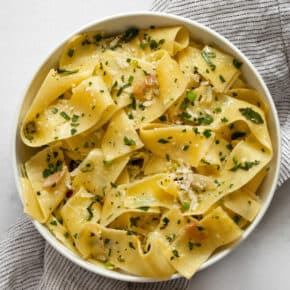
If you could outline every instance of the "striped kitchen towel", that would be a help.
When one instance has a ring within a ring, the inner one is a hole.
[[[187,17],[205,24],[222,34],[240,48],[259,70],[267,84],[275,101],[279,114],[282,131],[282,163],[279,184],[283,183],[290,175],[290,162],[287,158],[290,152],[290,104],[289,48],[290,42],[290,2],[286,0],[221,0],[217,1],[209,0],[155,0],[153,4],[153,10],[167,12]],[[128,289],[176,289],[181,290],[187,288],[189,282],[182,278],[169,282],[145,284],[134,284],[107,279],[86,271],[63,257],[44,241],[27,217],[23,217],[8,232],[5,239],[0,242],[0,289],[100,289],[117,290]]]

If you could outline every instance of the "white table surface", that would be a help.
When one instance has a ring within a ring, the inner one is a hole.
[[[28,83],[40,64],[48,54],[65,36],[86,23],[95,19],[117,13],[140,10],[149,10],[152,0],[125,0],[121,1],[113,0],[52,0],[48,1],[30,0],[21,1],[11,0],[7,1],[1,0],[0,19],[0,93],[1,97],[0,116],[0,185],[1,189],[0,198],[0,238],[4,236],[7,229],[22,214],[22,208],[16,190],[12,167],[12,136],[17,107]],[[222,261],[206,270],[199,273],[191,280],[190,289],[199,290],[261,290],[290,290],[290,181],[276,192],[274,199],[264,219],[253,234],[231,254]]]

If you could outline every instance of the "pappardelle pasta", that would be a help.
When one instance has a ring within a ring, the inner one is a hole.
[[[178,26],[143,29],[131,28],[121,34],[107,37],[101,33],[89,32],[75,36],[65,46],[57,67],[50,70],[38,91],[22,123],[21,138],[27,146],[38,147],[39,151],[24,164],[22,180],[24,200],[24,211],[34,219],[44,224],[58,240],[74,252],[91,262],[110,269],[147,277],[166,279],[175,273],[190,279],[204,262],[221,247],[237,241],[242,237],[243,231],[255,218],[260,208],[260,199],[256,192],[268,170],[267,166],[272,157],[272,146],[267,127],[266,113],[268,109],[259,93],[249,87],[241,75],[241,62],[215,47],[194,42],[185,28]]]

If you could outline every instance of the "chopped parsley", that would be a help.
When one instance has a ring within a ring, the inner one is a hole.
[[[239,61],[235,59],[233,59],[233,65],[238,69],[242,66],[242,62]]]
[[[239,223],[241,219],[241,216],[237,215],[235,215],[234,214],[233,219],[236,224],[240,224]]]
[[[130,106],[131,106],[133,110],[136,110],[136,106],[137,108],[136,103],[136,99],[134,95],[132,93],[130,96],[131,102]]]
[[[94,164],[90,162],[88,162],[79,170],[84,173],[93,171],[94,169]]]
[[[121,38],[122,41],[126,42],[126,43],[131,41],[132,40],[138,35],[139,31],[139,29],[134,27],[130,27],[132,28],[127,29]]]
[[[48,167],[43,170],[42,174],[43,178],[46,178],[51,175],[57,172],[62,170],[62,168],[63,164],[61,160],[57,160],[55,164],[51,163],[48,164]]]
[[[141,206],[143,207],[138,207],[138,209],[139,209],[146,212],[148,211],[150,207],[148,206]]]
[[[229,121],[226,117],[222,117],[224,118],[221,118],[221,122],[225,123]]]
[[[216,67],[216,65],[212,63],[211,58],[215,58],[216,56],[214,52],[210,52],[202,51],[201,54],[202,57],[205,61],[210,67],[212,71],[214,71]]]
[[[226,81],[222,75],[219,75],[219,78],[222,83],[226,82]]]
[[[204,129],[203,135],[207,138],[209,138],[212,134],[210,129],[206,129],[205,131]]]
[[[56,220],[52,220],[50,223],[51,225],[56,226],[57,226],[57,221]]]
[[[177,235],[173,233],[168,235],[167,234],[166,239],[169,241],[167,242],[172,242],[176,236]]]
[[[130,226],[133,227],[137,227],[137,224],[140,219],[140,217],[131,217],[130,220]]]
[[[196,247],[201,247],[201,244],[199,243],[197,243],[189,241],[188,244],[188,246],[189,250],[193,250],[195,246]]]
[[[162,122],[168,121],[167,120],[166,116],[163,115],[159,117],[159,120]]]
[[[78,121],[79,116],[75,114],[73,114],[72,118],[72,122],[75,123]]]
[[[180,105],[180,108],[184,110],[190,105],[194,106],[194,102],[196,99],[196,93],[193,91],[189,91],[184,99]]]
[[[87,210],[89,215],[88,214],[87,221],[90,221],[93,217],[94,215],[93,214],[92,207],[95,202],[94,201],[90,203],[90,205],[85,209]]]
[[[67,53],[67,54],[71,59],[73,57],[75,50],[76,49],[70,48]]]
[[[231,140],[234,140],[245,137],[246,133],[246,132],[237,131],[231,134]]]
[[[125,135],[123,140],[125,145],[130,146],[135,146],[136,144],[136,142],[132,139],[131,139],[126,136]]]
[[[178,258],[179,257],[180,257],[178,252],[175,248],[174,250],[172,250],[173,255]]]
[[[158,140],[158,143],[165,144],[169,143],[169,141],[163,138],[162,138]]]
[[[184,202],[182,205],[183,209],[186,211],[190,209],[190,203],[188,202]]]
[[[233,159],[233,163],[234,161],[235,166],[228,170],[233,171],[238,171],[236,170],[241,169],[247,171],[253,167],[254,166],[256,166],[260,164],[260,161],[256,160],[252,162],[248,161],[244,162],[245,163],[240,163],[235,159]]]
[[[211,115],[207,114],[205,116],[198,118],[198,120],[199,124],[208,125],[212,123],[214,119],[213,118]]]
[[[69,70],[58,68],[57,71],[57,73],[65,75],[68,75],[73,74],[78,72],[80,70]]]
[[[188,150],[190,146],[188,145],[184,145],[182,149],[183,151],[187,151]]]
[[[170,221],[167,217],[164,217],[162,220],[163,225],[159,228],[161,229],[165,229],[168,225]]]
[[[62,116],[65,120],[69,121],[71,118],[70,117],[66,112],[62,111],[60,112],[60,116]]]
[[[252,109],[248,107],[249,108],[240,108],[239,110],[244,117],[252,122],[256,124],[263,124],[264,122],[264,121],[260,114],[255,111]]]
[[[112,165],[112,161],[104,160],[103,161],[103,165],[106,167],[110,167]]]

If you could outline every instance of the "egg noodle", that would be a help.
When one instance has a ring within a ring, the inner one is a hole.
[[[65,45],[57,68],[50,69],[35,97],[22,123],[21,138],[28,147],[38,147],[39,151],[24,164],[22,180],[24,199],[24,211],[33,218],[46,225],[53,235],[68,248],[91,262],[110,269],[147,277],[168,278],[176,272],[189,279],[217,249],[240,239],[245,228],[254,220],[260,208],[259,196],[255,193],[267,171],[267,165],[272,157],[272,146],[267,127],[266,116],[268,109],[259,93],[248,87],[241,75],[242,62],[212,46],[193,42],[186,28],[178,26],[140,30],[133,28],[114,36],[106,37],[101,33],[89,32],[75,36]]]

